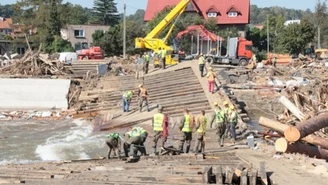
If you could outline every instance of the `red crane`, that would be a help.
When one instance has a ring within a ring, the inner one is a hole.
[[[179,32],[176,38],[178,40],[184,35],[189,33],[190,34],[195,32],[199,34],[200,38],[205,39],[207,40],[208,38],[215,42],[219,40],[219,41],[223,41],[224,39],[216,35],[205,29],[206,28],[202,25],[191,25],[193,26],[188,26],[186,30]]]

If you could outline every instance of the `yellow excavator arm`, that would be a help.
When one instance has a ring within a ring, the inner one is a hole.
[[[157,38],[160,33],[176,18],[182,14],[191,0],[181,0],[163,20],[144,38],[136,38],[135,41],[135,47],[138,48],[147,48],[152,50],[156,52],[161,48],[162,48],[168,51],[172,51],[173,50],[170,46],[166,45],[166,42],[173,29],[175,25],[175,24],[172,25],[166,36],[163,40],[159,38]]]

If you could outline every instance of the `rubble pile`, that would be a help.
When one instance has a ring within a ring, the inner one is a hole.
[[[51,61],[46,58],[46,57],[42,56],[40,50],[38,51],[34,51],[28,50],[24,56],[20,59],[16,60],[12,65],[9,65],[0,69],[0,72],[3,73],[13,75],[37,76],[46,75],[65,75],[64,68],[63,64],[60,63],[55,61]]]

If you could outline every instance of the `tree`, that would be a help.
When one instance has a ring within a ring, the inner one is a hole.
[[[311,23],[306,19],[305,19],[301,21],[301,24],[296,24],[298,23],[292,24],[287,26],[283,35],[282,36],[282,44],[286,45],[286,48],[288,48],[290,54],[298,54],[302,52],[306,46],[306,45],[312,41],[313,41],[315,35],[313,27]]]
[[[327,8],[326,1],[320,2],[322,1],[318,0],[315,8],[314,17],[313,15],[314,21],[313,19],[316,29],[320,28],[321,32],[320,37],[320,42],[322,47],[327,48],[328,46],[328,35],[327,37],[328,31],[328,24],[326,21],[328,17],[328,13]],[[315,41],[318,42],[319,37],[317,33],[316,36]]]
[[[61,21],[63,25],[70,24],[77,25],[81,25],[86,24],[91,21],[92,17],[91,10],[87,8],[83,8],[82,6],[78,5],[74,5],[70,3],[65,3],[67,4],[62,4],[62,5],[58,7],[58,9],[60,13],[60,21]]]
[[[12,17],[14,14],[13,5],[8,5],[10,4],[4,5],[2,6],[0,3],[0,16],[2,16],[8,18]]]
[[[117,3],[114,2],[114,0],[95,0],[94,3],[94,13],[97,21],[105,25],[109,25],[112,26],[117,24],[119,20],[119,17],[118,12],[116,6]]]
[[[49,28],[50,34],[53,36],[58,36],[60,35],[61,23],[59,19],[57,7],[58,5],[56,1],[57,0],[51,0],[51,4],[50,8],[51,8],[50,12],[50,16],[49,23],[50,21]]]

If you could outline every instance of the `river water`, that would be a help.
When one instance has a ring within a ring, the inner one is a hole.
[[[105,133],[94,133],[91,124],[80,120],[62,120],[58,121],[20,121],[0,122],[0,148],[0,164],[15,163],[28,163],[40,161],[74,160],[79,159],[86,159],[95,158],[99,155],[106,156],[107,150],[105,143]]]

